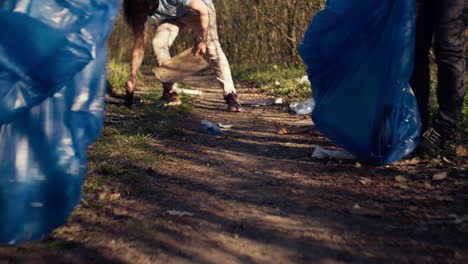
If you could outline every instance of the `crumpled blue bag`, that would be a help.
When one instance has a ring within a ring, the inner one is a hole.
[[[106,75],[106,56],[105,42],[109,35],[120,6],[120,0],[2,0],[0,6],[0,78],[0,243],[13,244],[20,244],[24,242],[38,240],[66,222],[69,215],[80,200],[82,183],[86,171],[88,146],[99,137],[102,129],[105,105]]]
[[[312,118],[318,130],[336,144],[350,152],[360,159],[372,164],[385,165],[401,159],[412,152],[418,144],[421,126],[416,100],[408,83],[412,73],[415,35],[415,1],[401,0],[362,0],[358,2],[347,0],[327,0],[326,8],[315,16],[302,41],[298,46],[298,50],[307,67],[307,72],[312,85],[316,105],[312,113]]]

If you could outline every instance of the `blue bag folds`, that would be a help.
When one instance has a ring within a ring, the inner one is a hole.
[[[18,244],[39,239],[67,221],[68,216],[80,200],[82,183],[86,171],[88,146],[98,138],[102,129],[104,115],[106,82],[106,56],[105,42],[111,30],[120,7],[120,0],[0,0],[0,26],[2,30],[0,39],[0,243]]]
[[[312,85],[316,105],[312,114],[312,118],[318,130],[336,144],[363,160],[372,164],[383,165],[389,164],[402,158],[411,153],[418,144],[421,125],[416,100],[408,83],[412,73],[415,31],[415,1],[401,0],[362,0],[358,2],[346,0],[328,0],[326,8],[315,16],[298,48],[299,52],[307,67],[307,72]]]

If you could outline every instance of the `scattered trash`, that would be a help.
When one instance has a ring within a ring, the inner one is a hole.
[[[279,97],[280,98],[276,98],[274,104],[277,105],[283,104],[284,102],[283,98]]]
[[[290,109],[296,113],[301,115],[308,114],[312,113],[312,111],[315,106],[315,102],[313,98],[310,98],[310,99],[303,101],[291,102],[289,105]]]
[[[221,129],[215,124],[210,122],[211,121],[203,120],[202,119],[201,124],[203,129],[207,134],[214,135],[221,135],[222,133]]]
[[[355,156],[345,151],[335,150],[330,150],[324,149],[319,146],[316,146],[312,155],[312,158],[324,159],[327,158],[333,158],[339,160],[355,160],[356,158]]]
[[[177,91],[175,92],[181,93],[193,95],[202,95],[203,93],[203,92],[199,90],[187,89],[181,88],[177,88],[173,90]]]
[[[280,86],[281,84],[279,81],[275,81],[275,85]]]
[[[297,78],[296,80],[299,84],[310,83],[310,82],[307,75],[306,75],[301,78]]]
[[[358,168],[362,168],[362,164],[358,162],[356,162],[355,167]]]
[[[219,123],[218,122],[218,126],[222,129],[220,130],[228,130],[232,128],[234,126],[230,125],[226,125]]]
[[[189,212],[173,210],[168,210],[167,213],[168,214],[172,216],[184,217],[185,216],[194,216],[194,214]]]
[[[442,173],[438,173],[433,176],[433,180],[436,181],[441,181],[447,178],[449,174],[448,172],[440,172]]]
[[[274,99],[268,99],[250,100],[242,103],[242,105],[247,106],[263,106],[278,105],[283,104],[284,101],[283,98],[278,98]]]
[[[288,134],[288,132],[287,128],[282,127],[284,128],[279,129],[277,133],[279,135],[284,135]]]

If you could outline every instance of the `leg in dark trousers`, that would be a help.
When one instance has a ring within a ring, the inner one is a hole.
[[[435,25],[434,17],[435,15],[434,0],[417,0],[417,19],[416,26],[415,59],[414,69],[411,81],[411,85],[417,99],[420,114],[422,122],[422,131],[424,131],[428,128],[429,118],[430,81],[429,54],[432,43],[434,32],[434,23]]]
[[[466,41],[464,32],[465,28],[464,16],[466,11],[466,0],[417,0],[417,13],[416,36],[415,59],[415,66],[411,82],[414,91],[418,101],[419,109],[423,124],[423,131],[427,130],[429,123],[429,104],[430,86],[429,53],[430,48],[434,39],[434,48],[438,70],[438,81],[437,94],[439,105],[439,110],[434,125],[435,133],[442,141],[450,139],[454,136],[457,123],[460,117],[465,91],[464,83],[465,73],[465,45]],[[434,142],[438,143],[441,140],[435,140]]]
[[[450,139],[454,136],[457,123],[459,121],[463,104],[465,93],[465,87],[464,83],[465,75],[465,47],[466,43],[464,14],[467,0],[438,0],[436,7],[437,11],[434,40],[434,47],[438,69],[438,83],[437,92],[439,107],[438,115],[435,121],[434,128],[444,137]]]

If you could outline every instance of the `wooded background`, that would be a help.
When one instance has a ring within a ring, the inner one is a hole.
[[[231,63],[244,64],[274,64],[290,66],[298,65],[302,63],[296,49],[297,45],[302,39],[305,31],[316,13],[324,7],[324,0],[213,0],[217,10],[218,30],[221,44]],[[114,30],[108,42],[108,47],[111,60],[118,62],[128,62],[133,39],[130,30],[125,24],[121,14],[115,25]],[[184,29],[180,33],[173,46],[171,53],[175,54],[193,45],[195,41],[194,36],[188,29]],[[155,23],[150,23],[150,36],[146,48],[144,64],[154,64],[154,57],[150,43],[151,37],[155,27]]]

